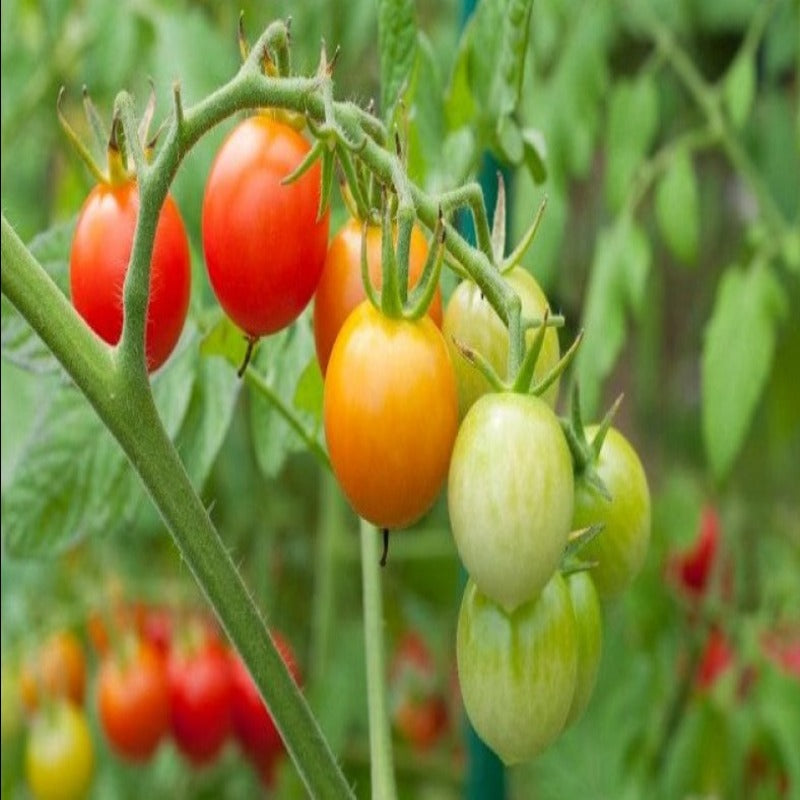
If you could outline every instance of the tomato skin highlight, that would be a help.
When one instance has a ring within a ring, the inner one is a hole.
[[[75,308],[97,335],[109,344],[116,345],[122,333],[123,317],[123,285],[132,248],[139,203],[138,187],[133,181],[119,185],[99,184],[93,188],[80,211],[70,253],[70,292]],[[188,312],[191,284],[191,267],[188,240],[180,213],[172,197],[168,195],[161,210],[155,236],[151,262],[150,291],[145,335],[147,365],[150,372],[159,368],[168,358],[178,341]]]
[[[321,369],[324,375],[336,337],[348,316],[366,297],[361,275],[361,256],[363,232],[363,223],[351,217],[331,241],[314,301],[314,331],[316,351]],[[370,280],[377,290],[382,286],[381,227],[369,224],[366,229],[367,257]],[[427,241],[420,229],[415,226],[412,230],[409,253],[409,288],[414,289],[423,270],[428,253]],[[442,323],[441,291],[437,288],[427,313],[439,328]]]
[[[462,418],[477,399],[493,389],[482,373],[468,362],[459,351],[453,339],[482,354],[490,363],[500,377],[507,378],[509,338],[507,328],[474,282],[466,280],[459,284],[451,296],[445,311],[443,329],[456,373],[459,395],[459,411]],[[516,267],[505,274],[504,278],[521,298],[523,318],[540,318],[549,306],[546,296],[533,276],[522,267]],[[534,380],[540,380],[556,365],[560,357],[559,342],[556,328],[547,329],[534,372]],[[558,395],[559,381],[555,381],[542,396],[551,408],[555,407]],[[537,332],[531,328],[526,334],[526,340],[529,345]]]
[[[218,642],[210,640],[195,652],[184,654],[178,648],[171,650],[168,666],[172,734],[176,744],[183,754],[194,764],[200,766],[211,762],[218,755],[231,731],[231,685],[230,666],[228,654]]]
[[[457,429],[457,392],[452,367],[442,335],[427,315],[416,321],[386,318],[366,300],[349,316],[336,340],[328,366],[324,389],[324,420],[326,437],[334,473],[355,511],[377,527],[392,529],[410,526],[432,507],[445,480]]]
[[[139,762],[145,761],[151,757],[170,727],[170,705],[169,682],[164,659],[150,643],[144,640],[136,642],[136,649],[129,660],[118,660],[108,656],[102,662],[98,679],[98,707],[101,724],[112,749],[121,756],[129,760]]]
[[[582,716],[591,698],[596,682],[599,669],[602,649],[602,612],[599,597],[595,588],[589,571],[582,571],[570,575],[565,579],[575,617],[578,652],[575,690],[567,720],[567,725],[574,723]]]
[[[457,636],[457,661],[460,686],[466,712],[478,735],[508,766],[531,759],[556,739],[564,727],[575,690],[578,650],[575,620],[568,591],[561,574],[556,572],[537,598],[508,614],[479,590],[472,580],[468,581],[459,612]]]
[[[295,170],[310,150],[308,143],[296,130],[262,112],[245,120],[236,127],[222,145],[211,168],[205,191],[202,213],[203,246],[209,278],[215,294],[226,314],[249,336],[257,337],[276,332],[293,322],[311,300],[321,275],[327,248],[329,211],[317,220],[320,193],[321,171],[319,161],[294,183],[281,186],[281,181]]]
[[[61,700],[44,713],[38,714],[33,720],[25,751],[25,773],[31,793],[36,800],[80,800],[87,795],[91,784],[94,767],[94,752],[88,723],[84,712],[67,701]]]
[[[645,473],[636,451],[618,430],[610,428],[604,440],[599,457],[594,466],[612,498],[609,502],[594,488],[580,478],[576,479],[573,527],[577,529],[600,523],[604,525],[603,530],[580,551],[585,560],[598,562],[592,570],[592,578],[601,597],[608,598],[616,596],[629,586],[643,565],[649,544],[651,525],[651,507],[649,490]],[[597,426],[590,426],[585,430],[590,441],[596,432]]]
[[[573,468],[571,456],[558,420],[548,405],[537,397],[511,393],[488,394],[478,399],[462,422],[453,451],[448,480],[448,505],[452,531],[460,557],[470,575],[481,590],[508,611],[534,598],[542,589],[558,566],[566,544],[573,512]]]

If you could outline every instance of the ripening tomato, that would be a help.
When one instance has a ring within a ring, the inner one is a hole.
[[[392,701],[392,720],[395,728],[405,740],[418,750],[427,750],[435,744],[446,730],[448,722],[447,704],[439,686],[433,657],[425,640],[415,631],[408,631],[399,641],[393,656],[390,671],[390,682]]]
[[[549,406],[538,397],[511,393],[496,393],[483,396],[473,405],[462,422],[453,451],[448,482],[448,506],[454,539],[463,564],[479,588],[508,611],[534,598],[549,580],[559,563],[566,545],[573,512],[573,463],[560,423]]]
[[[206,185],[202,214],[203,249],[211,285],[225,313],[249,336],[255,338],[278,331],[294,321],[311,299],[319,281],[327,249],[329,216],[328,211],[317,221],[320,192],[321,171],[319,161],[294,183],[282,185],[281,181],[298,167],[310,150],[308,142],[294,129],[266,113],[260,113],[239,124],[223,144],[215,159]]]
[[[125,653],[118,659],[108,654],[102,661],[98,678],[98,706],[100,722],[112,749],[123,757],[133,761],[144,761],[150,758],[169,729],[170,721],[170,703],[169,684],[165,660],[152,645],[143,639],[135,643],[133,652]]]
[[[325,374],[335,339],[348,316],[366,297],[361,275],[361,257],[363,226],[361,221],[351,218],[331,241],[320,281],[314,299],[314,330],[316,351],[321,370]],[[379,226],[369,225],[366,232],[366,248],[370,279],[377,290],[382,286],[381,230]],[[418,282],[428,255],[428,244],[422,232],[415,226],[411,234],[409,254],[409,287],[414,288]],[[441,296],[438,287],[428,310],[429,315],[439,327],[442,322]]]
[[[702,511],[696,540],[687,551],[676,554],[671,560],[670,567],[678,583],[688,594],[701,597],[705,594],[708,582],[713,569],[719,545],[720,529],[720,522],[718,513],[715,508],[707,505]]]
[[[592,578],[601,597],[613,597],[628,587],[643,565],[649,544],[651,524],[650,494],[645,473],[636,451],[619,431],[610,427],[604,440],[599,457],[594,466],[610,495],[612,500],[605,499],[595,487],[580,478],[576,479],[573,527],[577,529],[600,523],[604,526],[600,533],[582,549],[581,554],[587,561],[597,561],[592,571]],[[595,425],[585,429],[590,442],[597,429]]]
[[[179,749],[197,766],[211,762],[219,753],[231,731],[231,681],[229,657],[224,647],[216,640],[210,638],[198,649],[187,653],[176,647],[171,651],[167,665],[169,678],[172,734]]]
[[[82,705],[84,697],[86,678],[85,658],[82,646],[76,636],[67,630],[56,633],[47,640],[37,652],[35,656],[23,666],[20,676],[20,691],[23,705],[30,712],[38,708],[42,695],[64,697],[77,705]]]
[[[564,728],[575,692],[578,657],[576,625],[568,590],[560,573],[556,572],[537,598],[508,613],[482,593],[471,579],[467,584],[459,612],[457,638],[457,659],[459,679],[465,710],[478,735],[508,765],[531,759],[557,738]]]
[[[139,203],[138,187],[134,181],[117,185],[99,184],[90,193],[81,210],[76,227],[70,255],[70,284],[72,301],[76,309],[98,336],[114,346],[120,340],[123,322],[123,285],[132,248]],[[146,328],[146,354],[148,370],[152,372],[162,365],[172,352],[181,334],[189,306],[191,278],[189,246],[182,218],[173,199],[168,195],[159,215],[151,260],[150,291]]]
[[[232,683],[231,708],[233,732],[244,752],[258,768],[261,773],[266,775],[270,773],[276,759],[283,751],[282,740],[273,720],[245,664],[238,655],[233,654],[231,658],[231,675]],[[295,683],[300,684],[301,674],[293,652],[287,641],[274,630],[270,632],[274,643],[282,657]]]
[[[25,768],[27,781],[33,796],[37,800],[80,800],[86,796],[90,787],[94,765],[93,747],[88,723],[82,710],[67,701],[61,700],[36,715],[32,722],[25,753]]]
[[[474,282],[465,279],[451,295],[444,315],[443,330],[455,369],[459,393],[459,410],[462,418],[478,398],[493,389],[480,371],[465,360],[456,347],[454,340],[482,354],[491,364],[499,376],[507,377],[509,338],[507,328]],[[523,319],[541,318],[548,306],[547,298],[537,282],[530,273],[519,266],[502,276],[521,298]],[[534,372],[534,380],[540,380],[558,363],[560,356],[559,343],[556,329],[551,327],[546,331]],[[555,381],[541,397],[553,408],[557,400],[559,382]],[[529,345],[535,335],[535,329],[530,329],[525,336]]]
[[[457,428],[457,397],[452,365],[441,333],[427,315],[415,321],[386,318],[366,300],[349,316],[337,338],[329,361],[324,390],[324,424],[333,471],[356,512],[377,527],[392,529],[410,526],[433,505],[446,476]]]
[[[567,720],[567,725],[577,721],[586,709],[594,689],[599,668],[602,646],[602,618],[600,601],[589,572],[583,571],[568,575],[566,581],[575,618],[578,650],[577,661],[576,686]]]

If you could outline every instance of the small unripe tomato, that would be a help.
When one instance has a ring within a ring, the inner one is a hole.
[[[560,573],[556,572],[537,598],[508,613],[482,593],[472,581],[468,582],[460,607],[457,636],[457,661],[460,686],[466,712],[478,735],[508,766],[531,759],[556,739],[564,728],[575,693],[578,656],[578,643],[575,620],[568,590]]]

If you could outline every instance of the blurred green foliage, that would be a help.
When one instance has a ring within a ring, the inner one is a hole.
[[[630,594],[606,614],[606,641],[599,685],[585,719],[537,761],[510,773],[513,797],[774,797],[784,774],[793,792],[800,788],[800,687],[766,657],[759,643],[763,630],[800,624],[800,386],[800,111],[798,78],[800,9],[796,0],[596,3],[589,0],[541,0],[534,4],[518,109],[512,83],[498,93],[492,82],[505,3],[487,1],[459,44],[457,3],[416,3],[417,38],[407,41],[396,86],[405,90],[411,175],[431,188],[452,187],[477,171],[484,148],[513,163],[512,242],[526,228],[545,193],[548,212],[527,264],[568,320],[567,338],[583,326],[587,336],[577,370],[588,405],[597,414],[622,390],[627,396],[617,423],[640,449],[654,492],[654,530],[647,567]],[[369,781],[357,525],[334,485],[270,402],[232,379],[241,341],[217,317],[202,267],[199,222],[204,179],[229,122],[203,139],[183,165],[173,186],[195,250],[192,319],[178,354],[153,382],[168,428],[259,604],[299,653],[310,701],[360,797]],[[168,113],[174,79],[190,105],[226,80],[238,66],[236,31],[240,6],[251,40],[274,17],[292,13],[293,61],[299,72],[315,69],[321,39],[342,48],[335,76],[338,97],[380,98],[377,5],[371,0],[328,2],[219,3],[148,0],[132,3],[9,0],[1,6],[2,201],[4,212],[26,241],[46,230],[33,249],[64,288],[71,222],[92,182],[57,126],[54,99],[65,85],[64,114],[84,136],[80,89],[86,84],[97,107],[108,113],[120,88],[132,89],[142,109],[152,82],[158,101],[157,121]],[[24,735],[18,724],[6,729],[7,678],[50,630],[66,625],[84,634],[87,613],[106,604],[118,584],[129,598],[197,608],[202,601],[128,466],[83,401],[3,300],[2,489],[3,797],[24,797],[20,757]],[[389,646],[408,627],[420,630],[432,644],[443,689],[451,684],[459,566],[441,502],[415,530],[395,535],[384,581]],[[232,747],[212,770],[192,773],[169,745],[145,771],[123,767],[106,749],[89,701],[99,759],[93,797],[252,797],[257,779]],[[318,437],[320,384],[307,315],[290,331],[261,346],[256,365],[274,394]],[[695,609],[666,575],[670,555],[692,542],[705,504],[720,510],[723,555],[732,565],[733,593],[713,592]],[[456,797],[462,790],[463,754],[458,716],[435,751],[420,755],[398,741],[396,757],[402,797]],[[707,692],[693,685],[691,668],[712,626],[725,630],[737,655],[731,671]],[[718,89],[716,112],[702,107],[667,41],[676,45],[699,77]],[[291,765],[281,771],[276,797],[300,792]],[[707,130],[708,113],[722,114],[725,138]],[[738,686],[752,668],[759,677],[745,694]]]

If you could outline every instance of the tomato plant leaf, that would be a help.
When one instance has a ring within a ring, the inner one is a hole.
[[[589,281],[584,318],[585,338],[576,358],[583,408],[587,418],[597,412],[600,385],[613,367],[625,341],[626,325],[626,312],[629,308],[635,315],[640,314],[644,306],[647,282],[651,261],[651,253],[647,236],[626,214],[617,220],[613,228],[602,231],[598,238]]]
[[[655,212],[661,232],[667,245],[675,257],[686,265],[696,262],[699,236],[699,195],[697,181],[690,155],[682,149],[673,159],[657,186],[655,197]]]
[[[317,358],[314,356],[309,360],[307,365],[300,375],[294,397],[294,404],[299,410],[308,412],[314,416],[317,430],[321,424],[323,413],[323,396],[324,382]]]
[[[707,456],[714,476],[720,481],[728,474],[742,445],[756,407],[769,375],[776,345],[777,325],[786,312],[784,291],[767,265],[754,264],[747,270],[731,268],[726,271],[719,285],[712,314],[705,331],[701,366],[702,388],[702,431]]]
[[[502,39],[497,56],[497,65],[494,75],[494,89],[493,94],[496,98],[497,112],[501,118],[507,116],[516,110],[520,99],[530,28],[530,22],[533,0],[509,0],[505,4],[505,11],[502,28]]]
[[[380,58],[381,86],[381,108],[384,118],[387,122],[392,119],[398,101],[408,88],[416,59],[417,41],[414,0],[380,0],[378,16],[378,39]]]
[[[616,84],[610,99],[606,132],[607,156],[605,187],[607,201],[613,210],[618,210],[622,207],[638,168],[653,142],[658,127],[658,92],[653,77],[644,75],[633,81],[623,81]]]
[[[250,418],[257,461],[263,473],[269,477],[275,476],[280,470],[288,454],[307,448],[308,444],[286,417],[291,416],[307,435],[316,439],[320,423],[313,414],[296,406],[295,399],[298,394],[298,386],[306,366],[314,354],[314,344],[308,315],[304,315],[294,326],[271,337],[263,342],[255,356],[254,366],[261,378],[266,392],[252,391],[251,395]]]
[[[188,406],[175,443],[194,485],[199,488],[205,483],[230,425],[238,396],[241,382],[235,379],[231,368],[221,360],[203,358],[200,362]]]
[[[522,131],[525,164],[535,184],[541,184],[546,180],[547,176],[546,160],[547,156],[547,149],[544,135],[540,130],[533,128],[527,128]]]
[[[722,96],[730,118],[736,128],[742,128],[751,110],[755,93],[756,75],[756,70],[753,56],[748,52],[742,52],[734,61],[725,76],[722,88]]]
[[[411,178],[425,184],[431,182],[435,185],[445,185],[449,177],[442,172],[442,143],[445,137],[445,127],[442,103],[442,79],[432,46],[427,37],[420,33],[418,37],[417,56],[411,84],[407,95],[409,128],[408,153],[408,170]]]
[[[2,295],[1,330],[0,338],[3,358],[31,372],[40,373],[59,371],[61,367],[48,349],[7,298]],[[31,252],[65,295],[68,294],[69,280],[69,255],[75,224],[75,219],[56,225],[35,237],[28,245]]]

